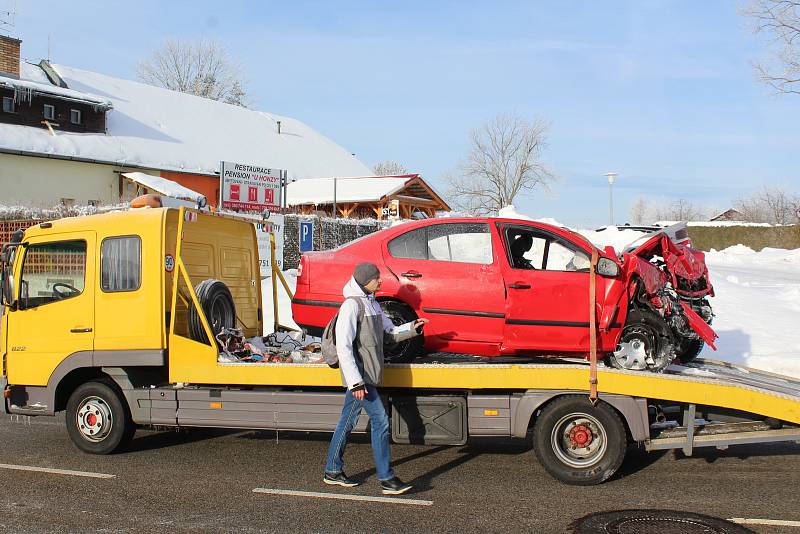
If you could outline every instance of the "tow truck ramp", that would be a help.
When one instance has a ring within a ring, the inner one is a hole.
[[[713,413],[713,409],[708,407],[698,410],[698,404],[690,403],[684,409],[682,426],[659,428],[657,423],[652,426],[654,437],[644,442],[647,450],[680,449],[689,457],[695,447],[715,447],[721,450],[727,449],[730,445],[791,441],[800,444],[800,429],[796,426],[786,426],[785,420],[790,420],[791,413],[786,414],[786,419],[770,417],[760,421],[738,421],[724,422],[709,420],[702,412]],[[692,377],[701,381],[713,381],[730,384],[742,389],[742,396],[746,397],[751,392],[761,395],[766,394],[800,405],[800,381],[783,376],[715,360],[697,360],[684,365],[674,365],[666,370],[665,374],[683,377]]]

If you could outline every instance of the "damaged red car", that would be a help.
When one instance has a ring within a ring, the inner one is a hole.
[[[495,218],[442,218],[405,223],[364,237],[332,251],[304,253],[299,264],[297,289],[292,304],[294,321],[311,335],[319,335],[343,300],[342,289],[358,262],[371,261],[380,267],[384,283],[376,296],[387,315],[397,324],[423,317],[429,319],[424,335],[386,349],[387,362],[409,362],[426,352],[468,353],[483,356],[586,357],[589,351],[590,271],[593,253],[597,253],[595,305],[598,347],[608,365],[621,369],[661,371],[676,360],[686,362],[697,356],[706,342],[712,346],[716,335],[709,325],[713,314],[707,298],[714,295],[702,252],[676,241],[669,231],[657,231],[619,254],[611,247],[600,250],[584,237],[565,228],[524,220]]]

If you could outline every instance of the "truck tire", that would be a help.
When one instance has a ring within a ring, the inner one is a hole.
[[[536,421],[533,432],[534,451],[540,463],[554,478],[571,485],[597,485],[612,477],[624,460],[627,446],[627,436],[623,422],[611,406],[601,401],[594,407],[586,396],[571,395],[560,397],[545,406]]]
[[[125,446],[132,438],[136,429],[127,406],[122,396],[114,386],[104,381],[93,381],[82,384],[74,391],[67,402],[66,415],[66,425],[68,433],[74,444],[84,452],[92,454],[108,454]]]
[[[420,335],[410,339],[397,343],[388,344],[384,346],[384,363],[409,363],[422,354],[424,345],[424,336]],[[379,302],[384,313],[392,322],[396,326],[415,320],[418,318],[414,311],[404,303],[396,301],[389,300]]]
[[[208,279],[200,282],[195,288],[195,292],[214,336],[220,333],[223,328],[234,328],[236,324],[236,315],[234,301],[230,291],[224,282],[214,279]],[[188,312],[189,332],[191,339],[203,343],[209,343],[198,312],[192,303]]]

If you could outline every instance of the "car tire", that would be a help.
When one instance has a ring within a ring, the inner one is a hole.
[[[196,295],[213,335],[217,335],[225,328],[234,328],[236,324],[236,314],[234,301],[230,291],[224,282],[214,279],[208,279],[200,282],[195,288]],[[200,316],[192,302],[189,308],[188,318],[190,338],[201,343],[208,343],[207,337],[201,321]]]
[[[80,385],[68,399],[66,410],[66,425],[69,437],[78,448],[86,453],[102,455],[109,454],[126,446],[132,438],[136,429],[122,395],[114,384],[104,381],[92,381]]]
[[[660,315],[649,309],[631,309],[628,314],[625,325],[621,333],[617,351],[608,355],[607,362],[611,367],[627,370],[646,370],[656,372],[662,371],[671,364],[675,356],[676,348],[668,326]],[[649,356],[653,362],[648,365],[645,361],[645,356]],[[624,353],[626,344],[629,345],[630,352]]]
[[[384,363],[410,363],[423,353],[424,341],[424,336],[420,335],[398,343],[389,343],[384,346]],[[390,300],[379,302],[384,313],[392,322],[396,326],[418,319],[416,313],[408,306],[401,302]]]
[[[613,476],[623,462],[627,447],[627,435],[621,418],[611,406],[601,401],[594,407],[586,395],[570,395],[560,397],[546,405],[536,420],[533,432],[534,451],[540,463],[551,476],[564,483],[584,486],[600,484]]]
[[[695,340],[689,339],[682,342],[677,352],[677,359],[683,364],[689,363],[697,357],[701,352],[705,345],[704,341],[699,339]]]

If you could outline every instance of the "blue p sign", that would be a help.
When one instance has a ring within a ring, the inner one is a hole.
[[[311,251],[313,250],[313,221],[301,221],[299,228],[299,249],[301,253]]]

